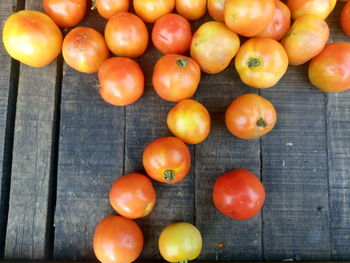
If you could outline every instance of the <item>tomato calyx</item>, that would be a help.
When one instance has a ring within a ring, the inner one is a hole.
[[[188,260],[181,260],[183,261],[179,261],[179,263],[188,263]]]
[[[188,63],[189,59],[185,59],[179,58],[176,62],[177,66],[182,67],[180,68],[186,67],[186,66]]]
[[[91,10],[93,11],[94,10],[97,8],[96,0],[92,0]]]
[[[262,117],[260,117],[257,122],[256,125],[259,127],[266,128],[267,126],[267,124]]]
[[[175,172],[172,170],[165,170],[164,172],[164,176],[165,180],[170,182],[174,180],[175,178]]]
[[[253,69],[261,65],[260,59],[255,57],[250,57],[247,63],[247,64],[250,69]]]

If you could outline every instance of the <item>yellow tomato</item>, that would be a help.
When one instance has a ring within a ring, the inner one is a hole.
[[[326,19],[333,10],[336,4],[337,0],[287,0],[287,4],[291,12],[293,20],[295,20],[300,17],[306,15],[314,15],[319,17],[323,19]]]

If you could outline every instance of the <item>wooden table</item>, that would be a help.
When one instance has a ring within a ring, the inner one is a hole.
[[[158,197],[156,207],[150,216],[136,221],[141,225],[145,238],[145,247],[141,260],[160,260],[156,240],[162,228],[172,221],[186,221],[196,224],[204,237],[204,246],[200,259],[208,261],[219,260],[350,260],[350,93],[326,94],[311,86],[307,77],[307,65],[289,68],[288,72],[275,87],[263,91],[247,87],[240,80],[232,65],[219,75],[204,75],[195,98],[209,108],[212,119],[212,130],[208,139],[203,143],[190,147],[193,161],[191,172],[183,182],[170,186],[154,182]],[[108,192],[114,180],[126,172],[143,172],[141,157],[145,145],[157,137],[170,135],[165,122],[167,112],[174,105],[161,100],[152,89],[151,78],[153,66],[160,55],[152,46],[138,61],[145,72],[147,85],[144,95],[138,102],[126,107],[113,107],[103,102],[98,95],[96,74],[81,74],[70,68],[59,59],[47,67],[39,69],[30,68],[10,59],[1,43],[0,50],[0,202],[0,255],[7,259],[26,259],[87,260],[94,259],[91,247],[94,228],[98,221],[113,212],[108,202]],[[214,208],[211,198],[213,182],[218,175],[233,168],[247,168],[260,177],[267,190],[267,198],[263,212],[251,220],[235,221],[225,217]],[[236,139],[227,132],[224,122],[224,113],[231,100],[243,93],[258,93],[272,101],[278,111],[278,122],[274,130],[260,140],[246,141]],[[13,7],[40,10],[40,0],[1,0],[0,5],[0,19],[2,23],[13,11]],[[328,20],[331,30],[331,41],[350,40],[341,31],[338,19],[343,4],[337,4],[337,8]],[[95,11],[89,13],[82,24],[94,27],[102,32],[105,22]],[[206,18],[192,26],[197,28]],[[224,247],[216,246],[223,241]]]

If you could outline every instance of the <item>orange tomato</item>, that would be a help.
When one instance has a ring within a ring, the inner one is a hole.
[[[169,112],[167,116],[167,123],[168,127],[173,134],[187,143],[192,144],[197,144],[203,141],[208,137],[210,130],[210,116],[208,110],[200,103],[194,100],[188,99],[183,100],[174,106]]]
[[[235,67],[242,81],[247,85],[252,87],[264,89],[265,88],[269,88],[275,85],[282,77],[286,73],[288,66],[288,57],[282,45],[278,42],[272,39],[264,38],[252,38],[244,43],[239,50],[235,59]]]
[[[207,4],[207,8],[210,16],[215,20],[219,22],[223,22],[224,24],[224,8],[225,0],[208,0]]]
[[[27,65],[34,67],[42,67],[49,64],[60,54],[62,47],[62,35],[60,30],[50,17],[38,11],[24,10],[10,15],[4,25],[2,37],[5,48],[11,57]]]
[[[235,136],[241,139],[257,139],[271,131],[275,125],[276,121],[276,112],[274,107],[272,103],[266,99],[258,95],[254,94],[244,94],[233,100],[227,110],[225,115],[226,125],[229,131]]]
[[[198,28],[193,37],[190,49],[191,57],[196,60],[196,61],[204,72],[211,74],[215,74],[220,72],[224,70],[229,64],[238,51],[240,45],[240,41],[238,35],[228,29],[223,23],[210,21],[205,23]]]
[[[109,193],[109,200],[112,206],[116,212],[125,217],[131,219],[139,218],[147,216],[152,210],[156,202],[156,194],[150,179],[144,175],[137,173],[132,173],[123,176],[119,178],[114,182],[112,187]]]
[[[345,34],[348,34],[346,35],[350,36],[350,2],[347,2],[345,6],[343,8],[341,15],[341,22],[342,28]]]
[[[291,28],[285,38],[281,42],[285,49],[288,55],[290,65],[298,65],[303,64],[321,52],[329,38],[329,28],[326,22],[322,19],[318,17],[311,15],[307,15],[299,18],[294,22]]]
[[[249,0],[251,1],[243,0],[225,0],[224,15],[225,22],[228,28],[240,35],[248,37],[252,37],[257,35],[261,33],[270,23],[274,17],[275,9],[275,5],[274,0]]]
[[[183,16],[189,20],[197,20],[203,16],[205,14],[206,10],[206,0],[176,0],[176,10],[179,14]]]
[[[127,12],[129,8],[129,0],[117,0],[119,1],[113,0],[92,0],[95,1],[95,4],[98,11],[101,16],[108,20],[109,19],[114,15],[120,12]]]
[[[140,17],[146,22],[150,23],[154,23],[157,19],[166,14],[171,13],[174,8],[175,4],[175,0],[133,0],[133,3],[136,14]]]
[[[293,20],[295,20],[302,16],[307,15],[314,15],[322,19],[326,19],[333,10],[336,4],[337,0],[287,0],[287,4],[291,12],[291,13]]]
[[[104,263],[130,263],[136,260],[142,252],[143,244],[143,236],[140,228],[133,220],[118,216],[108,216],[99,222],[96,228],[93,239],[93,250],[98,260]]]
[[[190,169],[191,163],[191,159],[190,152],[188,148],[184,142],[179,139],[175,137],[163,137],[155,140],[147,145],[143,153],[143,164],[147,174],[155,180],[165,183],[169,184],[173,184],[178,182],[184,179],[188,173]]]

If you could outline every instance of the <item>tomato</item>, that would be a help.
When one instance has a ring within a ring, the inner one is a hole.
[[[252,38],[244,43],[239,50],[235,59],[235,67],[242,81],[247,85],[252,87],[264,89],[265,88],[269,88],[275,85],[282,77],[286,73],[288,66],[288,57],[282,45],[278,42],[272,39],[264,38]]]
[[[143,155],[143,164],[146,171],[149,176],[158,181],[169,184],[173,184],[178,182],[184,179],[188,173],[190,169],[191,163],[191,159],[190,152],[188,148],[184,142],[179,139],[175,137],[163,137],[155,140],[148,144],[145,149]]]
[[[176,0],[175,7],[176,5],[176,10],[179,14],[183,16],[189,20],[197,20],[203,16],[205,14],[206,10],[206,4],[207,6],[206,0]]]
[[[191,28],[190,24],[186,19],[179,15],[175,14],[167,14],[157,20],[153,28],[152,35],[152,40],[155,46],[158,50],[164,54],[182,54],[186,52],[190,47],[192,36]]]
[[[248,219],[255,216],[261,210],[265,200],[265,191],[264,187],[258,178],[252,173],[243,169],[238,169],[225,173],[218,177],[214,185],[213,192],[213,200],[216,207],[223,214],[233,219],[242,220]]]
[[[136,62],[131,59],[123,57],[115,57],[107,60],[102,64],[98,72],[98,78],[100,82],[100,94],[103,99],[107,102],[113,105],[117,106],[121,106],[128,105],[138,100],[142,96],[144,89],[144,76],[142,71],[140,67]]]
[[[42,67],[49,64],[60,54],[62,46],[62,35],[59,29],[49,16],[38,11],[24,10],[13,14],[6,20],[3,30],[3,34],[2,37],[5,48],[11,57],[27,65],[34,67]]]
[[[223,23],[217,22],[207,22],[198,28],[193,37],[190,49],[191,57],[196,60],[196,61],[204,72],[211,74],[215,74],[220,72],[224,70],[229,64],[238,51],[240,45],[240,41],[238,35],[228,29]]]
[[[240,35],[248,37],[252,37],[257,35],[261,33],[270,23],[274,17],[275,9],[275,4],[274,0],[249,0],[251,1],[243,0],[225,0],[224,16],[225,22],[228,28]]]
[[[68,33],[64,39],[62,51],[65,62],[71,67],[77,70],[84,73],[92,73],[97,72],[102,63],[107,59],[109,55],[109,51],[102,35],[94,29],[86,27],[76,27]]]
[[[152,210],[155,204],[156,200],[156,194],[150,179],[144,175],[136,173],[132,173],[123,176],[119,178],[114,182],[109,194],[109,199],[112,206],[116,212],[123,216],[127,218],[133,219],[143,217],[148,215]]]
[[[300,65],[305,63],[315,56],[321,52],[329,38],[329,28],[326,22],[322,19],[318,17],[311,15],[307,15],[299,18],[294,22],[291,28],[285,38],[281,42],[285,49],[288,55],[290,65]]]
[[[85,14],[86,10],[86,0],[43,0],[42,4],[44,10],[47,15],[51,17],[54,22],[59,26],[63,28],[67,28],[75,26],[82,20]]]
[[[336,4],[337,0],[287,0],[287,4],[291,12],[291,13],[293,20],[295,20],[302,16],[307,15],[314,15],[322,19],[326,19],[333,10]]]
[[[278,0],[275,0],[275,4],[276,8],[274,16],[272,20],[268,26],[257,37],[260,37],[271,38],[278,41],[282,39],[286,34],[288,31],[290,27],[290,23],[291,15],[288,7],[282,2]]]
[[[189,223],[185,222],[177,222],[169,225],[163,229],[161,233],[158,241],[158,245],[161,256],[168,262],[186,262],[190,260],[193,260],[198,257],[201,251],[202,247],[202,239],[201,234],[197,228],[193,225]]]
[[[169,112],[167,116],[167,123],[168,127],[173,134],[187,143],[192,144],[197,144],[203,141],[208,137],[210,130],[210,117],[209,113],[205,107],[200,103],[194,100],[188,99],[181,101],[172,108]]]
[[[184,99],[192,97],[196,91],[199,84],[201,75],[200,68],[196,62],[189,57],[178,55],[174,55],[170,54],[164,56],[160,58],[156,65],[154,69],[153,76],[153,85],[155,90],[160,97],[166,100],[174,102],[178,102]]]
[[[138,258],[142,251],[143,245],[143,236],[140,228],[133,220],[118,216],[108,216],[99,222],[96,228],[93,239],[93,250],[98,260],[104,263],[129,263],[134,261]]]
[[[311,60],[308,71],[309,79],[313,85],[319,88],[324,91],[329,92],[341,92],[350,89],[350,43],[344,42],[336,42],[327,45],[320,54]]]
[[[169,13],[171,13],[174,8],[175,4],[175,0],[133,0],[133,3],[136,14],[140,17],[146,22],[150,23],[154,23],[157,19]]]
[[[225,0],[208,0],[207,4],[207,8],[210,16],[215,20],[219,22],[223,22],[224,24],[224,8]]]
[[[117,56],[131,57],[134,58],[140,56],[145,52],[148,45],[148,32],[145,24],[140,18],[133,14],[126,12],[120,12],[112,17],[107,23],[105,29],[105,38],[109,49]]]
[[[346,35],[350,36],[350,2],[347,2],[343,9],[341,13],[341,22],[342,28],[345,34],[348,34]]]
[[[272,103],[266,99],[258,95],[254,94],[244,94],[233,100],[227,110],[225,115],[226,125],[228,129],[232,134],[241,139],[257,139],[271,131],[275,125],[276,121],[276,111]]]
[[[99,14],[104,18],[108,20],[109,19],[116,14],[122,12],[127,12],[129,9],[129,0],[117,0],[119,1],[113,0],[93,0],[97,9]]]

